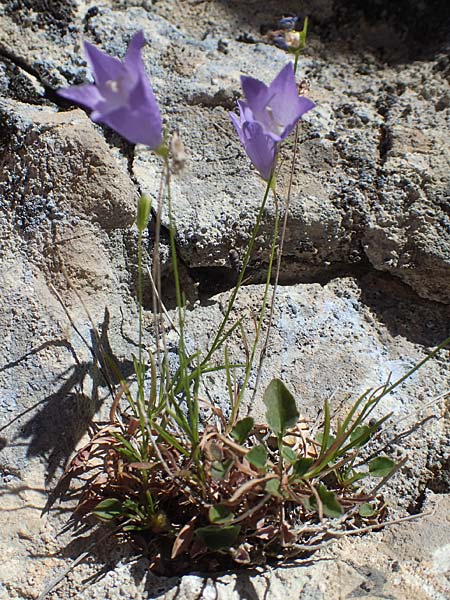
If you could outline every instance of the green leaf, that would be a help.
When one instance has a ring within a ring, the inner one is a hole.
[[[114,519],[123,514],[122,504],[121,501],[115,498],[109,498],[100,502],[92,512],[93,515],[99,519],[105,521],[109,521]]]
[[[236,541],[240,531],[240,525],[231,525],[222,527],[214,526],[213,525],[199,528],[194,532],[212,551],[228,548]]]
[[[307,497],[303,497],[305,498],[301,498],[301,502],[307,512],[313,512],[317,510],[317,504],[314,497],[313,498]]]
[[[173,436],[162,427],[156,423],[153,423],[154,428],[155,428],[159,435],[161,437],[175,448],[181,452],[186,456],[190,456],[190,451],[182,446]]]
[[[266,415],[267,423],[274,433],[280,436],[284,434],[287,429],[295,426],[299,419],[299,415],[294,398],[283,382],[279,379],[273,379],[269,384],[264,394],[263,400],[267,408]]]
[[[225,506],[223,504],[219,504],[211,507],[208,514],[210,522],[214,524],[224,524],[228,522],[234,518],[234,514]]]
[[[328,400],[325,400],[324,407],[324,418],[323,431],[321,434],[321,448],[319,458],[322,458],[326,451],[333,442],[329,443],[332,436],[330,436],[331,418],[330,409]]]
[[[368,503],[363,503],[359,508],[359,515],[362,517],[366,518],[371,517],[377,514],[377,510],[372,504]]]
[[[350,470],[345,475],[341,482],[343,486],[348,486],[368,476],[368,472],[361,472]]]
[[[223,457],[223,453],[222,448],[218,444],[213,442],[210,446],[209,449],[211,456],[217,461],[222,461]]]
[[[229,471],[232,464],[232,459],[222,462],[218,461],[214,461],[211,466],[211,476],[216,480],[220,480],[224,479],[227,475]]]
[[[265,491],[266,491],[272,495],[279,497],[282,497],[282,494],[280,492],[280,482],[278,478],[275,478],[268,480],[265,485]]]
[[[147,196],[141,195],[138,201],[136,222],[137,228],[141,234],[147,227],[150,215],[151,208],[152,204],[152,200]]]
[[[136,452],[132,451],[131,451],[126,448],[117,447],[117,450],[121,456],[122,456],[131,462],[139,462],[140,457],[136,455]]]
[[[363,426],[356,427],[354,431],[350,434],[350,442],[354,448],[358,448],[362,446],[367,443],[370,439],[373,432],[370,426],[365,425],[361,425]]]
[[[266,465],[267,457],[267,450],[261,443],[260,445],[253,447],[246,455],[247,460],[253,465],[261,469]]]
[[[314,464],[315,460],[312,458],[306,457],[304,457],[299,459],[295,462],[293,467],[295,475],[299,476],[300,477],[307,473],[311,466]]]
[[[297,460],[297,456],[295,452],[293,451],[291,447],[282,444],[281,449],[281,454],[284,460],[290,464],[294,464]]]
[[[125,437],[120,434],[116,432],[112,432],[112,436],[116,438],[117,440],[121,442],[128,451],[130,458],[132,455],[133,459],[133,462],[137,462],[141,461],[141,456],[138,450],[132,446],[132,445]],[[118,451],[120,452],[120,447],[117,447]]]
[[[136,516],[144,520],[145,516],[145,515],[140,506],[134,501],[130,499],[127,499],[123,501],[122,506],[122,510],[127,513],[127,516],[132,517],[132,516]]]
[[[322,456],[325,452],[325,451],[329,449],[335,441],[336,438],[332,435],[328,435],[325,439],[324,432],[320,432],[316,434],[316,438],[317,442],[321,445],[321,452]]]
[[[374,477],[384,477],[390,473],[396,465],[396,463],[387,457],[378,457],[373,459],[368,463],[369,467],[369,473]]]
[[[246,440],[254,425],[254,419],[251,417],[247,417],[237,422],[231,432],[231,436],[240,444],[241,444]]]
[[[335,494],[327,489],[323,484],[320,484],[318,488],[318,493],[323,506],[323,512],[326,516],[334,518],[339,516],[343,513],[343,509],[337,499]]]

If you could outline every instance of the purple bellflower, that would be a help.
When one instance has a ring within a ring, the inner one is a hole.
[[[163,142],[161,114],[150,83],[146,75],[140,49],[146,44],[143,31],[138,31],[131,39],[123,62],[103,52],[88,42],[84,42],[85,53],[96,83],[72,86],[58,90],[59,95],[91,110],[91,119],[96,122],[105,124],[132,143],[142,143],[153,149],[158,149]]]
[[[230,113],[231,119],[248,156],[263,178],[268,181],[270,178],[276,155],[277,147],[277,143],[269,136],[264,131],[262,125],[255,120],[251,111],[244,102],[238,101],[240,113],[239,119],[236,114]]]
[[[241,84],[247,101],[238,101],[240,117],[230,112],[231,119],[250,159],[265,180],[269,180],[274,164],[278,143],[287,137],[303,114],[312,109],[316,105],[305,97],[299,96],[292,63],[288,63],[280,72],[269,86],[258,80],[247,76],[241,76]]]

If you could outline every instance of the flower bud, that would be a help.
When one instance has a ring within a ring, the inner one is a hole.
[[[181,138],[177,131],[175,132],[172,137],[170,144],[170,149],[172,156],[172,173],[178,173],[182,171],[186,163],[187,158],[184,146]]]
[[[138,201],[137,209],[137,213],[136,224],[140,233],[142,233],[147,227],[150,215],[152,203],[151,199],[147,196],[141,195]]]
[[[298,17],[295,17],[291,16],[289,17],[285,17],[279,20],[278,25],[280,29],[288,30],[292,30],[296,28],[296,26],[299,20]]]
[[[285,34],[285,40],[288,47],[288,48],[296,50],[297,49],[301,47],[302,41],[301,36],[301,32],[295,31],[290,31]]]

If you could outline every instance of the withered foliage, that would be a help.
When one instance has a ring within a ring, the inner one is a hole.
[[[359,478],[349,467],[349,462],[330,455],[335,464],[323,460],[324,449],[303,419],[281,436],[276,436],[266,425],[255,425],[251,418],[242,419],[230,432],[221,414],[215,425],[206,425],[195,448],[163,415],[154,428],[149,423],[144,437],[138,418],[112,410],[110,423],[100,428],[70,462],[59,484],[59,492],[76,498],[75,519],[85,521],[94,516],[104,522],[113,524],[133,540],[150,560],[152,569],[157,573],[182,572],[195,565],[208,570],[222,568],[232,561],[242,565],[256,565],[275,560],[308,555],[345,531],[357,531],[358,526],[381,523],[385,513],[384,502],[355,484]],[[353,465],[356,444],[349,459]]]

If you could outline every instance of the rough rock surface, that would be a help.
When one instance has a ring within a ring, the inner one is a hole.
[[[186,326],[193,345],[203,346],[216,327],[237,272],[229,259],[230,248],[243,253],[264,188],[243,152],[228,118],[239,94],[241,72],[269,81],[288,59],[262,36],[259,29],[298,9],[299,2],[131,0],[82,1],[4,0],[0,7],[0,327],[0,431],[1,529],[0,599],[36,599],[46,584],[89,546],[89,540],[60,533],[67,519],[68,506],[58,506],[44,518],[39,515],[63,466],[83,440],[92,417],[106,412],[110,401],[101,371],[106,368],[103,351],[115,355],[125,376],[132,372],[131,355],[137,348],[134,207],[139,190],[156,196],[161,166],[145,148],[130,146],[56,95],[57,86],[83,82],[88,75],[80,43],[85,37],[116,56],[123,55],[129,38],[140,27],[146,33],[145,63],[168,126],[182,134],[188,157],[187,169],[173,181],[174,212],[186,294],[192,302]],[[450,75],[449,46],[450,6],[438,0],[307,1],[301,7],[311,18],[310,43],[299,64],[300,78],[308,77],[317,108],[306,116],[299,130],[299,146],[278,300],[262,383],[281,375],[292,389],[304,414],[314,417],[328,396],[336,407],[367,388],[401,376],[450,333]],[[163,579],[148,574],[145,559],[131,559],[131,549],[99,543],[92,556],[50,593],[49,598],[280,598],[289,595],[306,599],[377,598],[443,600],[450,595],[448,496],[449,489],[448,354],[444,352],[388,397],[380,410],[394,412],[393,437],[429,417],[420,429],[391,443],[393,455],[408,461],[386,490],[392,514],[430,513],[422,518],[358,538],[346,538],[324,551],[310,564],[262,571]],[[274,213],[273,201],[268,204],[251,266],[253,284],[243,289],[236,307],[251,335],[253,313],[258,310]],[[223,384],[218,376],[209,380],[211,394],[224,406]],[[288,161],[283,164],[278,191],[282,207],[289,177]],[[263,417],[259,393],[243,407]],[[242,341],[235,339],[230,350],[238,356]],[[93,333],[93,323],[98,327],[101,345]]]

